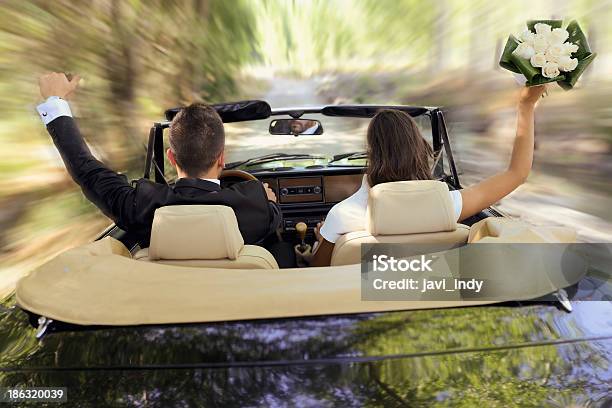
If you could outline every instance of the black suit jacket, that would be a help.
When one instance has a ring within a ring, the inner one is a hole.
[[[258,181],[248,181],[235,184],[228,188],[222,188],[216,183],[199,179],[180,179],[172,186],[155,183],[147,179],[138,179],[133,186],[129,183],[126,177],[111,170],[93,156],[83,139],[73,118],[63,116],[57,118],[48,124],[47,128],[71,176],[82,189],[87,198],[91,201],[121,228],[135,236],[142,247],[148,247],[154,213],[157,208],[170,205],[201,204],[225,205],[231,207],[235,212],[241,234],[246,244],[259,244],[269,235],[276,231],[282,220],[281,213],[276,203],[268,201],[263,185]]]

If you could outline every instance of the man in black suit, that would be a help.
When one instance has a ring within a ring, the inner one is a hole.
[[[176,169],[179,178],[173,186],[155,183],[147,179],[139,179],[132,186],[125,176],[114,172],[93,156],[81,135],[65,98],[75,91],[79,80],[77,75],[69,81],[63,73],[51,73],[40,78],[39,82],[41,94],[45,101],[37,109],[65,163],[67,170],[89,199],[121,228],[136,237],[142,247],[148,247],[154,213],[157,208],[170,205],[199,204],[227,205],[234,210],[242,236],[246,244],[260,244],[279,227],[282,217],[273,191],[267,186],[258,181],[247,181],[235,184],[228,188],[220,188],[219,177],[224,167],[224,127],[221,119],[214,108],[200,104],[194,104],[184,108],[175,116],[170,127],[170,147],[167,151],[168,160]]]

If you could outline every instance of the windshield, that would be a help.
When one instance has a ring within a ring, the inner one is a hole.
[[[289,167],[327,164],[334,156],[366,151],[365,141],[369,118],[336,117],[325,116],[320,114],[304,114],[304,118],[319,120],[322,124],[324,133],[320,135],[303,135],[299,136],[285,135],[271,135],[268,130],[271,119],[291,118],[287,116],[275,116],[270,119],[226,124],[226,163],[240,162],[266,155],[281,153],[297,156],[280,157],[276,160],[267,159],[262,163],[249,163],[249,169],[276,167]],[[423,115],[415,118],[424,136],[431,144],[431,128],[428,116]],[[358,155],[332,162],[335,165],[360,166],[365,165],[365,158]],[[303,155],[311,155],[311,158],[304,158]]]

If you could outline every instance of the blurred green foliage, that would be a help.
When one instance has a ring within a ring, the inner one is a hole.
[[[164,107],[196,100],[216,101],[237,92],[234,78],[244,61],[253,53],[254,16],[246,0],[220,1],[199,0],[175,2],[163,1],[128,1],[114,0],[89,2],[52,1],[4,1],[0,21],[0,55],[11,56],[5,59],[0,70],[0,81],[3,89],[0,106],[4,117],[19,117],[24,115],[24,105],[31,105],[36,99],[36,75],[48,71],[79,73],[85,80],[78,96],[87,103],[79,104],[83,128],[88,135],[106,145],[113,144],[115,149],[138,149],[137,144],[129,142],[129,138],[141,139],[138,119],[162,111]]]
[[[92,238],[92,231],[99,231],[108,221],[86,201],[76,186],[70,181],[44,128],[36,117],[34,107],[40,100],[36,80],[40,74],[51,71],[80,74],[83,79],[72,106],[79,119],[80,128],[97,156],[114,168],[134,176],[141,171],[148,125],[152,120],[160,118],[165,108],[195,101],[217,101],[235,97],[240,91],[237,80],[243,65],[255,55],[256,22],[252,4],[247,0],[200,0],[168,1],[164,0],[32,1],[8,0],[0,3],[0,144],[0,263],[3,268],[45,258],[69,246]],[[66,231],[81,231],[76,236]],[[49,238],[49,245],[39,246]]]

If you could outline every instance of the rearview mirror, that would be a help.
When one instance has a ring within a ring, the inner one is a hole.
[[[323,132],[322,124],[318,120],[310,119],[277,119],[270,122],[269,133],[273,135],[292,135],[296,136],[301,135],[321,135]]]

